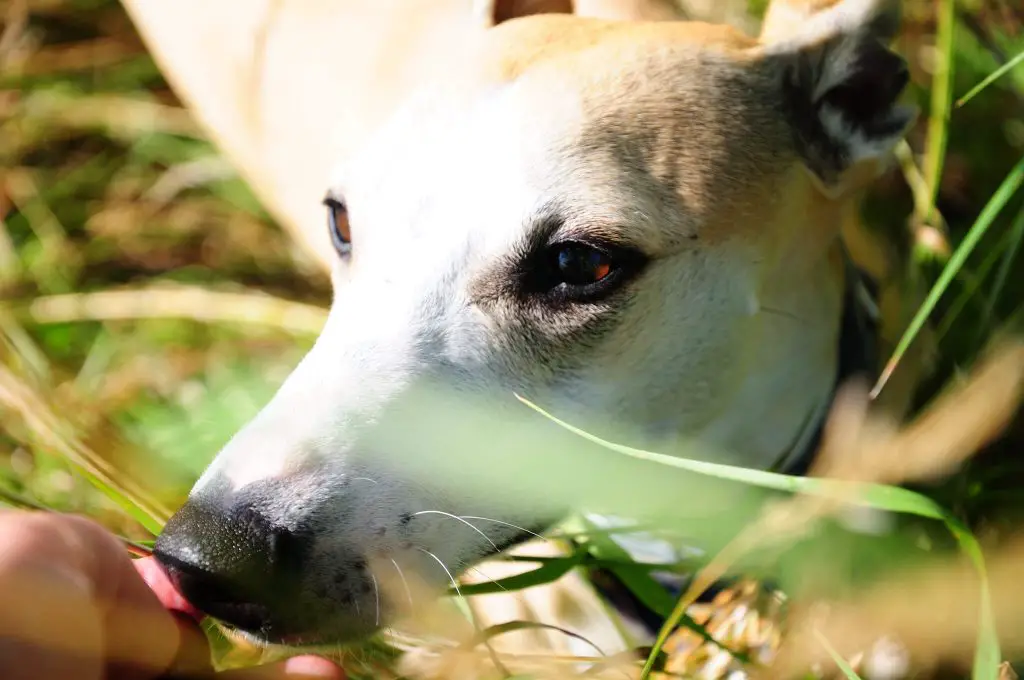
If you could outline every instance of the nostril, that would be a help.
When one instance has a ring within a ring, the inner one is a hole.
[[[301,567],[312,544],[313,540],[311,533],[307,532],[282,529],[273,529],[270,533],[267,540],[269,562],[278,573],[297,573]]]
[[[268,571],[285,572],[297,568],[302,562],[312,541],[312,532],[296,530],[276,525],[260,512],[250,507],[242,506],[229,513],[228,521],[235,525],[233,531],[229,532],[236,535],[236,542],[250,551],[261,556],[259,567]]]

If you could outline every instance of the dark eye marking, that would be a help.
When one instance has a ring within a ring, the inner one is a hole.
[[[332,243],[339,256],[344,258],[350,256],[352,248],[350,228],[347,207],[343,200],[332,194],[328,194],[322,202],[328,211],[328,225]]]

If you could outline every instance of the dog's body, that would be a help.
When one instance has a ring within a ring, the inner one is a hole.
[[[575,2],[575,14],[525,15],[573,10],[572,2],[384,0],[267,4],[266,12],[201,23],[178,36],[180,7],[140,0],[127,4],[183,92],[278,215],[300,228],[319,255],[330,253],[319,202],[326,190],[334,235],[336,299],[323,336],[272,402],[218,457],[161,538],[157,553],[195,604],[262,639],[297,643],[360,636],[385,622],[396,603],[381,601],[370,560],[405,566],[442,586],[448,579],[437,565],[461,570],[555,521],[564,506],[470,494],[452,480],[420,478],[393,460],[445,449],[454,433],[506,426],[468,443],[484,458],[525,454],[530,439],[516,434],[528,414],[511,396],[516,391],[601,434],[680,456],[695,439],[722,461],[762,468],[791,468],[819,431],[839,376],[842,323],[855,284],[839,232],[856,211],[855,194],[874,174],[911,119],[895,102],[906,77],[900,61],[882,46],[895,29],[888,9],[867,0],[774,2],[759,42],[725,26],[675,21],[672,6],[655,0]],[[416,414],[437,389],[459,406],[426,422]],[[199,39],[192,58],[176,57],[175,44]],[[412,442],[392,433],[416,426]],[[305,64],[297,75],[282,53]],[[465,516],[499,519],[468,526]],[[206,48],[225,55],[211,67]]]

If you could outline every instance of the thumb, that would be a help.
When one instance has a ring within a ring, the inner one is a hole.
[[[280,663],[257,667],[224,672],[216,675],[218,680],[311,680],[315,679],[334,680],[346,680],[346,675],[340,667],[323,658],[311,655],[297,656]]]

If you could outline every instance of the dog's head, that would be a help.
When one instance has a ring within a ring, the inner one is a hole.
[[[422,461],[456,447],[496,466],[544,445],[555,458],[574,444],[517,434],[531,413],[512,397],[517,392],[593,431],[671,452],[694,438],[731,454],[733,462],[762,468],[778,463],[832,393],[844,282],[837,232],[851,197],[905,130],[911,115],[894,103],[907,78],[901,60],[883,46],[895,27],[889,7],[867,0],[773,5],[760,42],[721,26],[681,22],[605,22],[561,15],[520,17],[485,30],[460,64],[416,95],[346,164],[324,203],[337,252],[334,303],[322,337],[268,406],[223,449],[157,543],[157,554],[192,603],[263,640],[294,642],[355,638],[374,629],[398,606],[378,590],[373,563],[446,585],[450,575],[554,522],[565,505],[471,491],[448,475],[425,476]]]

